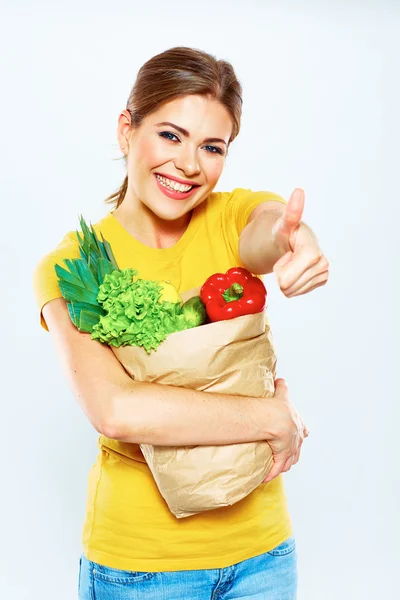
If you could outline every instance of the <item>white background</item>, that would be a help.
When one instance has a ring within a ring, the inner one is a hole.
[[[56,246],[67,230],[76,229],[80,212],[93,223],[111,209],[102,202],[124,179],[124,165],[116,143],[116,125],[140,66],[152,56],[172,46],[187,44],[231,61],[244,88],[243,129],[233,144],[217,191],[239,187],[274,191],[288,198],[296,186],[305,189],[306,205],[304,220],[314,229],[332,266],[328,285],[304,296],[286,300],[271,274],[267,278],[270,320],[279,357],[279,375],[287,380],[293,401],[311,430],[298,464],[284,478],[299,552],[299,600],[363,600],[400,597],[394,571],[399,563],[399,471],[398,462],[399,400],[399,282],[398,222],[399,218],[399,69],[400,7],[396,1],[300,2],[139,2],[120,0],[112,6],[107,2],[34,3],[9,1],[0,8],[1,122],[1,328],[3,335],[1,367],[1,495],[0,596],[8,600],[69,600],[75,598],[86,496],[87,475],[97,453],[97,435],[69,391],[48,334],[41,329],[31,287],[32,272],[39,259]]]

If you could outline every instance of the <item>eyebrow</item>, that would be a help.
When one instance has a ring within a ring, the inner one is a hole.
[[[185,129],[173,123],[169,122],[160,122],[162,123],[157,123],[156,126],[171,126],[181,133],[183,135],[186,137],[190,137],[190,136],[189,132]],[[220,142],[226,145],[227,145],[226,141],[221,138],[207,138],[203,141],[206,142]]]

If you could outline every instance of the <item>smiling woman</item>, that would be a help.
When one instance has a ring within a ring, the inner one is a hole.
[[[232,116],[223,104],[211,96],[210,91],[207,95],[194,94],[176,97],[164,102],[156,109],[142,117],[139,126],[133,126],[131,112],[125,109],[119,117],[118,138],[127,162],[127,184],[122,193],[124,201],[118,200],[113,215],[123,223],[129,223],[130,232],[144,243],[154,247],[166,247],[180,238],[187,226],[193,210],[205,201],[215,186],[225,165],[226,149],[233,134]],[[159,220],[165,221],[165,238],[160,237]]]
[[[73,327],[53,267],[67,258],[80,257],[77,233],[70,231],[53,251],[42,258],[35,271],[34,287],[43,328],[50,331],[73,392],[90,421],[100,434],[98,458],[89,475],[87,513],[84,526],[79,598],[89,598],[134,597],[205,600],[215,593],[230,589],[233,596],[292,600],[296,594],[296,554],[281,474],[297,462],[307,429],[290,401],[283,380],[276,384],[275,395],[271,400],[198,391],[176,386],[132,381],[110,349]],[[311,230],[301,223],[302,201],[297,190],[288,203],[274,192],[238,188],[228,192],[213,191],[223,171],[229,146],[239,133],[242,104],[241,86],[230,63],[194,48],[176,47],[151,58],[140,69],[126,105],[118,117],[117,138],[126,163],[126,176],[120,189],[104,200],[114,208],[92,227],[111,244],[119,268],[135,268],[142,279],[169,280],[181,294],[201,285],[211,274],[244,265],[254,272],[269,273],[282,256],[292,271],[282,272],[292,294],[320,285],[322,264]],[[165,446],[226,445],[267,439],[276,461],[267,484],[260,486],[240,502],[179,521],[172,516],[162,498],[138,445],[142,443]],[[285,253],[295,256],[290,262]]]

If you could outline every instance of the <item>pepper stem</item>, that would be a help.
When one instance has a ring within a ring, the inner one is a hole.
[[[228,302],[239,300],[243,295],[243,287],[241,284],[234,282],[230,287],[225,290],[222,295],[225,301]]]

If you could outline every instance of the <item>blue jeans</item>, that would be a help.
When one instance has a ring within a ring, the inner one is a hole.
[[[221,569],[190,570],[161,572],[140,572],[121,570],[107,567],[88,560],[83,553],[80,559],[79,584],[79,600],[295,600],[297,585],[297,557],[294,537],[291,537],[271,551]]]

